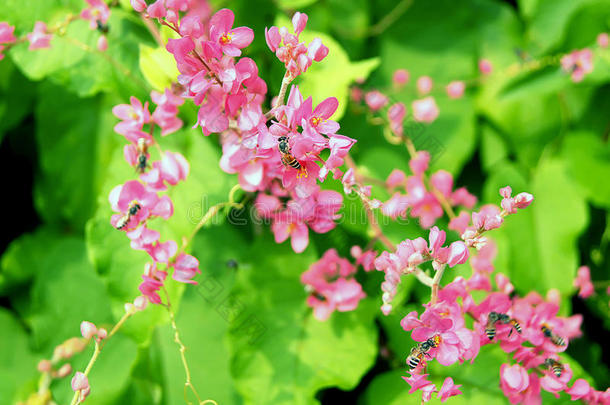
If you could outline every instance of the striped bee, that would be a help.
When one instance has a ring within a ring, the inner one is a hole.
[[[550,358],[547,358],[543,363],[548,369],[552,371],[557,378],[561,377],[561,375],[564,369],[564,367],[562,364],[555,360]]]
[[[500,322],[503,324],[511,324],[511,329],[508,336],[512,334],[513,329],[517,331],[518,333],[522,334],[522,329],[519,323],[515,319],[511,319],[509,315],[492,311],[488,316],[485,332],[490,341],[495,337],[496,333],[496,323]]]
[[[115,227],[120,230],[126,227],[129,222],[133,216],[134,216],[138,213],[141,208],[140,204],[136,201],[132,201],[129,206],[127,213],[120,218],[117,223]]]
[[[430,338],[425,341],[420,343],[412,349],[406,361],[411,371],[418,366],[430,349],[438,347],[440,343],[441,339],[439,335],[437,335]]]
[[[557,346],[565,346],[566,344],[565,340],[561,337],[555,334],[551,329],[545,322],[541,326],[541,331],[543,332],[544,336],[550,339],[552,343],[556,345]]]
[[[295,157],[291,153],[290,147],[288,142],[288,138],[284,136],[278,138],[278,148],[281,155],[281,159],[282,163],[285,167],[291,167],[299,171],[298,177],[307,176],[307,171]]]
[[[147,156],[148,146],[145,138],[139,138],[138,141],[137,148],[138,154],[136,168],[136,173],[144,173],[149,166],[147,162]]]

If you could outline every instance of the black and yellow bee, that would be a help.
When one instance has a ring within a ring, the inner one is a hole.
[[[99,31],[104,34],[107,34],[109,31],[109,26],[108,24],[104,25],[100,20],[96,20],[96,24],[98,31]]]
[[[278,138],[278,149],[281,155],[281,160],[284,166],[289,166],[295,169],[300,170],[302,169],[302,165],[300,163],[291,153],[290,147],[288,142],[288,138],[284,136]]]
[[[412,349],[406,361],[411,370],[417,367],[430,350],[439,346],[441,339],[439,335],[436,335],[420,343]]]
[[[566,344],[565,340],[561,337],[555,334],[549,326],[545,323],[544,322],[541,326],[541,331],[543,332],[544,336],[550,339],[552,343],[558,346],[565,346]]]
[[[145,138],[138,138],[137,150],[138,154],[136,166],[136,172],[142,174],[140,173],[144,173],[149,166],[147,162],[148,159],[147,154],[148,150],[148,146]]]
[[[521,326],[515,319],[511,319],[509,315],[492,311],[488,316],[485,332],[490,341],[495,337],[496,333],[496,323],[500,322],[503,324],[511,324],[511,329],[508,336],[512,334],[513,329],[521,334],[522,330]]]
[[[120,230],[126,227],[129,222],[133,216],[137,215],[137,214],[141,208],[140,204],[136,201],[132,201],[129,206],[127,213],[120,218],[117,222],[116,226],[115,227]]]
[[[562,364],[555,360],[550,358],[547,358],[543,363],[547,368],[553,372],[555,376],[559,378],[564,370],[564,366]]]

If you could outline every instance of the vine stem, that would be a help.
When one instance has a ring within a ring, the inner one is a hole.
[[[265,119],[269,120],[274,114],[274,110],[283,105],[284,103],[286,93],[289,85],[294,79],[291,75],[289,71],[287,70],[284,75],[281,85],[279,93],[274,107],[265,114]]]
[[[225,202],[219,203],[209,208],[205,215],[202,218],[188,237],[183,240],[183,245],[179,253],[184,251],[191,242],[200,229],[220,211],[224,207],[228,206],[241,209],[244,205],[240,202],[235,202],[235,193],[242,188],[239,184],[235,184],[232,188],[229,193],[229,201]]]
[[[108,339],[110,339],[122,326],[125,322],[134,312],[126,312],[121,318],[114,326],[109,333],[107,337],[100,342],[95,341],[95,348],[91,358],[90,359],[83,374],[86,376],[88,376],[96,361],[102,349],[105,345]],[[80,390],[77,390],[72,398],[71,405],[75,405],[79,403]]]
[[[211,404],[218,405],[215,401],[210,399],[202,400],[192,382],[190,369],[185,354],[187,349],[180,337],[180,333],[175,320],[175,315],[171,305],[170,298],[165,286],[162,287],[166,299],[166,303],[164,306],[168,312],[172,328],[174,332],[174,341],[178,346],[183,367],[185,371],[185,377],[186,379],[184,387],[184,398],[186,403],[190,405],[191,403],[188,399],[188,389],[191,390],[200,405],[207,404]]]
[[[368,201],[364,197],[360,196],[366,211],[367,216],[369,223],[373,229],[374,233],[374,238],[381,241],[389,251],[395,251],[395,244],[386,236],[376,220],[373,212]],[[423,284],[429,287],[433,287],[433,279],[424,273],[419,267],[415,267],[409,274],[414,274],[417,279]],[[353,169],[355,178],[358,183],[361,183],[362,178],[355,163],[349,154],[345,156],[345,161],[349,168]]]
[[[445,268],[444,264],[438,271],[437,269],[435,276],[434,275],[431,291],[431,297],[430,304],[433,305],[437,303],[438,299],[438,295],[440,282],[444,273]]]

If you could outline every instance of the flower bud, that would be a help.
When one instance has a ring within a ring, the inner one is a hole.
[[[81,334],[85,339],[90,339],[97,333],[97,329],[95,325],[92,323],[87,321],[83,321],[80,326]]]
[[[70,364],[66,363],[58,370],[57,375],[58,378],[63,378],[70,374],[72,370],[72,368]]]
[[[89,386],[88,378],[81,372],[76,372],[75,376],[72,378],[71,382],[71,386],[74,391],[78,391],[87,389]]]
[[[38,369],[38,371],[45,373],[50,372],[52,368],[52,363],[48,360],[44,359],[39,362],[37,367]]]

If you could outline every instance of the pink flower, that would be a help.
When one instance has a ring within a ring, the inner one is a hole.
[[[96,46],[98,50],[103,52],[107,50],[108,46],[108,44],[107,39],[105,35],[101,35],[98,40]]]
[[[403,136],[404,131],[403,127],[403,123],[406,113],[406,106],[402,103],[394,103],[388,110],[388,118],[392,132],[398,136]]]
[[[418,151],[414,157],[409,162],[409,166],[414,175],[419,176],[425,172],[428,168],[430,159],[430,155],[428,151]]]
[[[427,380],[428,374],[413,374],[409,377],[402,377],[411,387],[408,393],[413,393],[420,389],[431,385],[434,386],[431,382]]]
[[[27,38],[30,43],[29,50],[34,50],[39,49],[50,48],[50,42],[52,35],[47,33],[47,27],[45,23],[40,21],[36,21],[33,32],[27,34]]]
[[[302,274],[301,279],[302,283],[306,285],[308,290],[311,292],[307,299],[307,304],[314,309],[314,316],[319,320],[327,320],[331,313],[336,310],[342,312],[354,310],[358,305],[359,301],[366,296],[365,295],[360,284],[353,278],[356,268],[346,259],[339,257],[335,249],[329,249],[318,262],[312,264],[308,270]]]
[[[578,269],[577,276],[574,281],[574,286],[580,288],[578,295],[582,298],[587,298],[592,295],[593,295],[594,291],[594,287],[590,277],[590,268],[586,266],[582,266]]]
[[[586,398],[593,390],[587,381],[579,378],[574,382],[573,386],[565,391],[570,395],[572,402],[579,399]]]
[[[582,81],[585,75],[591,73],[593,70],[593,52],[589,49],[585,49],[581,50],[577,50],[565,55],[561,59],[561,65],[563,70],[567,73],[571,74],[572,81],[576,83]]]
[[[165,136],[176,131],[182,127],[183,123],[177,116],[178,112],[178,107],[184,103],[184,98],[174,95],[170,89],[165,89],[165,93],[159,93],[153,90],[151,93],[151,100],[158,105],[152,115],[152,119],[162,130],[161,135]]]
[[[444,381],[442,386],[438,393],[438,398],[443,402],[450,397],[462,394],[462,393],[459,389],[462,385],[454,385],[453,379],[451,377],[447,377]]]
[[[156,191],[163,191],[167,189],[165,182],[169,183],[171,185],[175,185],[179,182],[185,180],[188,175],[190,169],[188,161],[180,154],[168,151],[163,154],[162,160],[153,163],[153,168],[148,172],[141,175],[140,179],[145,182],[150,189]]]
[[[487,75],[491,73],[493,69],[492,63],[487,59],[481,59],[478,64],[480,72],[484,75]]]
[[[432,90],[433,84],[433,83],[432,79],[428,76],[423,76],[418,78],[416,85],[418,91],[420,95],[424,95],[428,93]]]
[[[523,398],[523,393],[529,386],[530,380],[526,369],[518,364],[511,366],[507,364],[502,364],[500,371],[500,386],[505,396],[509,398],[510,402],[513,404],[520,402]]]
[[[114,226],[137,205],[138,207],[135,213],[129,215],[129,219],[124,227],[128,230],[136,228],[138,224],[152,216],[159,216],[168,219],[173,213],[173,207],[170,199],[166,196],[159,198],[155,192],[149,191],[138,181],[132,180],[116,187],[112,190],[109,196],[109,201],[113,210],[120,213],[112,216],[111,223]]]
[[[602,48],[607,48],[609,44],[609,35],[606,33],[601,33],[597,36],[596,40],[598,45]]]
[[[143,295],[153,304],[158,304],[162,302],[158,292],[163,285],[165,279],[168,274],[164,271],[158,271],[156,267],[156,262],[152,263],[154,264],[147,263],[145,267],[145,271],[142,277],[144,281],[140,285],[138,288]]]
[[[407,196],[398,192],[396,192],[390,199],[383,204],[382,209],[382,213],[390,218],[395,219],[398,217],[406,217],[407,210],[409,206],[409,200]]]
[[[16,37],[14,35],[14,31],[15,27],[10,25],[6,22],[0,22],[0,44],[5,44],[12,43],[16,41]]]
[[[388,98],[382,93],[376,90],[365,93],[365,102],[372,111],[376,111],[380,109],[385,106],[388,102]]]
[[[235,57],[241,55],[241,49],[247,47],[253,41],[254,34],[251,28],[243,27],[232,28],[234,21],[234,13],[228,9],[221,9],[212,16],[210,20],[210,29],[209,36],[211,41],[220,48],[225,55]]]
[[[92,323],[87,321],[83,321],[80,326],[81,334],[85,339],[90,339],[96,335],[97,334],[97,330],[96,326]]]
[[[466,229],[469,225],[470,221],[470,215],[466,212],[462,211],[456,218],[451,219],[448,228],[457,232],[461,235]]]
[[[465,83],[462,81],[453,81],[448,84],[446,88],[448,96],[453,99],[458,99],[462,97],[464,93],[465,89]]]
[[[401,87],[407,83],[409,79],[409,75],[410,76],[408,71],[404,69],[397,69],[393,74],[392,80],[395,87]]]
[[[72,378],[71,382],[71,386],[74,391],[78,391],[87,390],[89,389],[89,384],[87,376],[86,376],[81,372],[76,372],[75,376]]]
[[[176,253],[178,249],[177,243],[172,240],[161,243],[157,241],[153,244],[147,252],[148,252],[155,262],[162,263],[169,263],[171,259]]]
[[[413,113],[415,121],[430,123],[436,120],[439,114],[439,110],[433,97],[431,96],[422,99],[413,101],[412,106]]]
[[[158,0],[148,6],[147,10],[147,14],[152,18],[156,18],[160,19],[166,17],[167,13],[167,11],[164,4],[164,0]]]
[[[461,241],[457,241],[452,243],[449,247],[449,253],[447,263],[450,268],[458,264],[462,264],[466,262],[469,256],[469,251],[466,245]]]
[[[108,6],[101,0],[85,0],[89,5],[89,7],[81,11],[80,17],[84,19],[90,21],[90,28],[94,30],[98,28],[98,24],[103,26],[107,23],[110,13]]]
[[[148,101],[143,106],[139,99],[132,96],[130,99],[131,104],[121,104],[113,107],[112,111],[114,115],[122,121],[115,125],[114,130],[118,133],[125,136],[132,142],[136,143],[141,136],[148,139],[152,138],[149,134],[142,132],[143,125],[149,123],[151,118],[148,109]]]
[[[135,11],[140,12],[144,11],[146,9],[147,5],[145,0],[130,0],[131,5],[134,9]]]
[[[172,278],[177,281],[185,283],[194,284],[198,284],[191,279],[197,274],[202,273],[199,269],[199,264],[198,260],[194,257],[185,253],[181,253],[176,259],[173,265],[174,269],[174,273],[172,274]]]
[[[394,169],[390,174],[386,180],[386,185],[390,188],[394,188],[405,185],[407,177],[403,171],[398,169]]]

